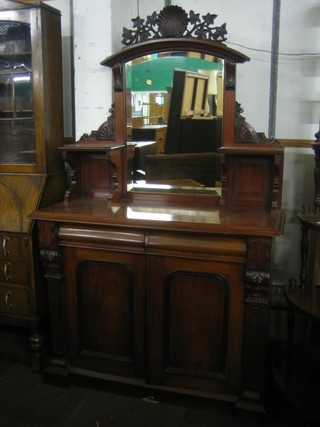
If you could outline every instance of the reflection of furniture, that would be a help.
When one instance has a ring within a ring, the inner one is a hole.
[[[207,94],[208,76],[179,70],[174,71],[172,90],[171,93],[168,120],[167,137],[165,149],[165,154],[177,153],[200,152],[215,152],[221,145],[221,119],[205,118],[205,106],[207,102]]]
[[[154,141],[143,141],[139,142],[131,142],[134,147],[134,152],[132,160],[132,178],[134,182],[140,179],[145,180],[146,168],[146,157],[150,155],[156,155],[157,151],[157,143]]]
[[[175,70],[174,73],[171,93],[169,119],[172,113],[177,114],[176,118],[181,118],[203,116],[205,113],[205,107],[207,102],[208,86],[209,76],[204,74],[180,70]]]
[[[60,14],[53,8],[42,5],[24,5],[12,2],[10,11],[7,4],[0,8],[1,49],[0,58],[0,243],[1,247],[0,260],[0,322],[5,330],[5,325],[14,325],[20,336],[20,327],[30,331],[29,343],[32,350],[32,365],[35,370],[39,369],[39,358],[43,349],[43,327],[48,315],[43,280],[40,274],[38,249],[34,222],[29,218],[29,214],[38,207],[42,207],[62,200],[65,187],[62,156],[58,154],[57,147],[63,141]]]
[[[175,144],[175,153],[191,153],[216,152],[221,147],[222,129],[222,119],[218,118],[205,118],[201,119],[188,119],[180,120],[179,127],[180,125],[179,138]]]
[[[136,128],[132,128],[132,141],[155,141],[156,143],[157,154],[162,153],[164,149],[166,140],[166,133],[167,125],[147,125],[140,127]]]
[[[215,187],[217,182],[221,179],[221,155],[216,153],[188,153],[186,154],[172,154],[168,155],[164,154],[147,156],[146,161],[146,181],[149,182],[165,181],[167,179],[185,179],[190,178],[198,183],[208,187]]]
[[[64,202],[34,212],[31,217],[38,220],[41,257],[46,273],[50,300],[52,353],[44,372],[65,379],[75,374],[190,395],[224,399],[239,407],[262,411],[266,392],[265,375],[266,344],[268,332],[268,298],[270,281],[272,238],[283,233],[284,215],[280,208],[281,194],[281,164],[283,151],[279,144],[262,144],[258,148],[252,141],[238,145],[235,140],[235,88],[236,64],[245,61],[246,57],[220,43],[226,28],[205,29],[212,20],[206,16],[200,31],[218,32],[209,39],[191,37],[170,37],[169,31],[183,35],[189,16],[179,6],[169,6],[151,19],[162,28],[153,40],[128,46],[102,62],[113,69],[115,109],[114,140],[84,140],[63,149],[74,168],[75,186]],[[224,86],[223,142],[227,149],[221,155],[225,170],[222,183],[223,197],[211,194],[196,196],[191,192],[159,193],[131,191],[130,173],[127,161],[132,159],[133,145],[122,145],[126,139],[126,89],[124,81],[126,63],[145,56],[169,51],[220,57],[224,62]],[[135,30],[139,42],[150,34],[151,29],[142,28],[145,20],[136,20],[135,29],[125,32],[124,39],[128,36],[130,43],[135,40]],[[267,196],[258,205],[250,199],[264,185]],[[101,167],[96,171],[94,166],[96,144],[100,144]],[[91,178],[107,191],[90,191]],[[262,159],[256,169],[251,161],[252,149],[257,159]],[[240,181],[232,192],[238,172]],[[277,191],[276,203],[269,195]],[[246,185],[252,181],[258,181],[257,186]],[[244,203],[233,204],[235,197]]]

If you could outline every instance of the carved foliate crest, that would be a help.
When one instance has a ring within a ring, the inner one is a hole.
[[[208,13],[200,18],[200,14],[191,10],[188,15],[184,9],[178,6],[167,6],[158,13],[156,12],[146,18],[146,20],[139,17],[132,19],[133,25],[133,29],[123,28],[122,41],[123,45],[130,45],[148,41],[148,40],[173,37],[171,38],[193,37],[205,40],[212,40],[221,42],[226,41],[226,37],[227,32],[225,23],[220,26],[214,26],[217,15]]]

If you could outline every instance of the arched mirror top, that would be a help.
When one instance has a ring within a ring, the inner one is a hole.
[[[107,66],[112,67],[121,63],[125,63],[140,57],[157,53],[172,51],[191,52],[195,52],[204,55],[210,55],[215,56],[233,63],[243,63],[250,60],[247,56],[239,52],[228,47],[224,43],[208,40],[204,40],[196,38],[166,38],[164,39],[157,39],[126,47],[102,61],[101,64]]]

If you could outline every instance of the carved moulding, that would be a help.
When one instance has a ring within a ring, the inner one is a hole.
[[[279,144],[279,141],[273,138],[271,139],[267,138],[264,133],[260,132],[256,132],[255,128],[250,124],[246,120],[241,114],[244,111],[240,103],[236,102],[236,106],[235,111],[236,115],[235,124],[235,138],[236,142],[243,142],[262,143]]]
[[[314,182],[315,189],[314,202],[314,213],[319,216],[320,214],[320,124],[319,126],[319,130],[315,135],[316,141],[312,144],[312,148],[314,152],[315,156]]]
[[[125,45],[131,45],[161,38],[176,37],[174,38],[189,37],[195,37],[204,40],[212,40],[221,42],[225,41],[227,32],[225,23],[219,27],[214,25],[217,15],[208,13],[200,18],[200,14],[191,10],[188,15],[184,9],[178,6],[165,6],[159,13],[154,12],[145,19],[139,17],[132,19],[133,25],[133,29],[123,28],[122,43]]]
[[[271,240],[268,238],[263,238],[253,237],[248,239],[248,257],[245,276],[245,288],[246,294],[245,299],[245,303],[255,308],[262,308],[268,306],[269,295],[270,273],[271,251]]]
[[[67,368],[67,363],[63,356],[64,341],[63,343],[64,332],[63,334],[65,324],[64,320],[65,316],[62,296],[64,279],[63,257],[58,244],[58,228],[55,222],[38,221],[40,253],[40,258],[45,272],[44,277],[46,278],[48,287],[48,296],[50,307],[52,307],[52,313],[55,313],[54,320],[51,317],[51,345],[54,355],[49,365],[43,370],[49,375],[52,369],[56,373],[61,368],[61,375],[65,377],[65,372]]]
[[[240,399],[236,406],[239,408],[245,408],[249,401],[251,406],[255,401],[258,409],[264,410],[260,403],[264,401],[263,393],[264,387],[263,371],[265,373],[265,361],[261,354],[265,354],[265,350],[266,334],[268,322],[268,302],[270,274],[266,271],[252,270],[247,270],[245,276],[245,314],[244,337],[243,366],[243,387]]]
[[[264,408],[260,403],[264,401],[265,377],[264,379],[265,367],[265,358],[260,356],[265,353],[265,346],[268,327],[269,288],[270,282],[271,238],[250,237],[247,241],[248,248],[246,265],[245,280],[245,314],[244,337],[243,366],[243,386],[241,396],[235,407],[241,409],[245,409],[249,406],[256,405],[256,411],[265,412]]]
[[[83,134],[80,140],[96,141],[109,140],[115,140],[115,108],[114,103],[109,110],[110,115],[105,122],[104,122],[100,125],[98,130],[95,130],[88,134],[87,133]]]
[[[266,271],[248,270],[245,275],[245,284],[246,282],[245,290],[246,292],[245,303],[255,308],[264,307],[268,305],[269,285],[270,281],[270,273]]]

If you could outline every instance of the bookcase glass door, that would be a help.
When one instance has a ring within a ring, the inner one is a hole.
[[[10,21],[0,21],[0,164],[35,164],[36,160],[34,124],[33,95],[32,68],[30,25],[25,23]]]

